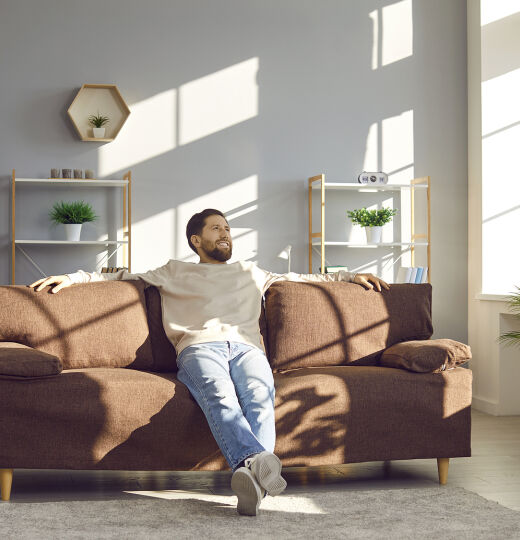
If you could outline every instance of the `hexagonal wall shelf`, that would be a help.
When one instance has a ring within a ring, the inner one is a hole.
[[[131,112],[120,93],[116,85],[112,84],[83,84],[81,88],[68,109],[68,114],[82,141],[108,142],[113,141],[121,129]],[[99,114],[109,117],[109,122],[106,126],[105,137],[101,138],[97,138],[93,136],[93,129],[88,121],[88,117],[93,114]]]

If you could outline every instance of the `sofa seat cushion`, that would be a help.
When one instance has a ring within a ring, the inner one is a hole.
[[[404,341],[430,338],[432,334],[431,303],[431,285],[392,284],[390,289],[379,292],[368,290],[357,284],[342,282],[318,282],[314,283],[276,282],[266,292],[263,318],[260,322],[267,354],[273,370],[278,371],[297,368],[342,365],[377,365],[380,354],[391,345]]]
[[[380,364],[383,366],[405,369],[411,371],[424,373],[429,372],[433,373],[452,369],[469,361],[472,357],[470,346],[460,342],[450,339],[436,339],[434,340],[423,340],[409,341],[396,344],[384,351],[380,358]]]
[[[0,312],[0,341],[11,341],[20,343],[58,357],[62,362],[64,369],[92,367],[128,367],[153,370],[153,358],[147,318],[144,283],[140,281],[110,281],[75,285],[65,288],[57,294],[52,294],[49,287],[39,292],[25,286],[0,286],[0,305],[7,307]]]
[[[62,365],[60,361],[57,357],[21,344],[13,342],[0,342],[0,378],[7,379],[5,378],[24,380],[35,378],[50,377],[58,375],[62,370]]]
[[[23,383],[0,380],[0,431],[3,435],[0,447],[0,465],[11,468],[105,469],[130,470],[186,470],[200,468],[225,468],[225,462],[214,440],[201,410],[184,385],[177,381],[174,374],[145,372],[126,368],[91,368],[64,370],[58,377],[41,380],[36,379]]]
[[[472,370],[459,367],[447,372],[432,374],[420,374],[392,368],[372,366],[338,366],[340,367],[306,368],[275,374],[276,396],[277,438],[276,451],[285,466],[306,466],[382,460],[467,456],[471,455],[470,441],[472,381]]]

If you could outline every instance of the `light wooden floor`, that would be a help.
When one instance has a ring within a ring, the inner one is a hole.
[[[230,472],[150,472],[14,470],[11,502],[36,502],[64,500],[102,500],[131,497],[128,491],[184,490],[230,495]],[[472,458],[452,458],[449,465],[448,485],[463,487],[515,510],[520,510],[520,416],[496,417],[474,410],[472,414]],[[336,466],[284,469],[284,476],[288,482],[288,493],[310,490],[339,490],[347,492],[353,490],[430,487],[438,484],[436,459],[383,462],[374,462]]]

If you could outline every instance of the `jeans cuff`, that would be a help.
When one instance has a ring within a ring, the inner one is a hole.
[[[247,452],[249,453],[243,455],[238,461],[237,464],[232,467],[233,474],[238,468],[239,468],[243,461],[250,457],[259,453],[263,451],[263,449],[260,450],[251,452]]]

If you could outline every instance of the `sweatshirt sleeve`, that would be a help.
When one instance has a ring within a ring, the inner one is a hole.
[[[263,291],[264,293],[274,282],[281,281],[304,282],[312,283],[319,282],[324,282],[341,281],[352,282],[356,275],[356,273],[343,270],[339,270],[338,272],[323,274],[318,273],[314,274],[300,274],[292,272],[284,274],[278,274],[266,271],[264,271],[266,275],[266,279]]]
[[[171,260],[164,265],[155,269],[142,273],[131,273],[126,270],[122,270],[112,273],[87,272],[79,269],[76,273],[68,274],[67,275],[73,284],[115,280],[135,280],[140,279],[152,285],[159,287],[169,280],[173,279],[175,274],[175,261]]]

